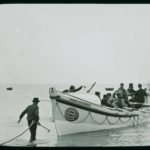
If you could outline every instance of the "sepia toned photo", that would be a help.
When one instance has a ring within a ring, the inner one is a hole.
[[[149,42],[150,36],[150,4],[2,4],[0,7],[0,105],[0,146],[7,147],[92,147],[149,146],[150,144],[150,46]]]

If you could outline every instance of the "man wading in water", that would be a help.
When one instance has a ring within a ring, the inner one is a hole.
[[[40,102],[38,98],[34,98],[33,100],[33,104],[28,106],[20,115],[18,122],[19,124],[21,120],[26,113],[27,115],[28,127],[29,125],[30,129],[29,127],[31,136],[30,138],[30,142],[32,142],[36,140],[36,133],[37,125],[40,125],[39,120],[39,113],[38,102]]]

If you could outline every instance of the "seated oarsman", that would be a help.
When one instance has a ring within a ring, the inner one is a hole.
[[[115,98],[112,104],[114,107],[114,108],[118,109],[119,108],[124,108],[130,106],[130,104],[127,104],[130,102],[126,103],[126,102],[123,98],[122,100],[122,96],[118,93]]]
[[[121,95],[118,93],[116,95],[115,101],[113,103],[116,108],[123,108],[125,105],[124,100],[123,100]]]
[[[116,98],[112,97],[114,96],[110,94],[112,93],[107,93],[107,95],[104,95],[102,101],[102,105],[103,105],[114,108],[117,110],[119,108],[123,108],[124,106],[123,102],[119,93],[116,95]]]
[[[130,105],[128,101],[127,91],[124,89],[124,85],[122,82],[120,85],[120,88],[114,92],[113,97],[119,101],[120,102],[121,100],[122,106],[123,107],[128,107]],[[121,105],[120,104],[120,106],[121,106]]]
[[[107,103],[112,105],[112,103],[114,100],[114,99],[111,93],[107,93],[107,100],[108,98]]]
[[[133,87],[133,83],[130,83],[128,88],[127,91],[128,99],[130,102],[134,102],[135,100],[135,94],[136,92]]]
[[[78,87],[80,88],[75,89],[75,86],[72,85],[69,87],[70,88],[63,91],[64,93],[67,92],[76,92],[82,89],[83,86]]]
[[[107,103],[108,103],[110,107],[112,107],[116,109],[119,107],[116,102],[118,102],[116,100],[111,93],[108,93],[107,96],[108,96],[108,100]]]
[[[109,93],[106,95],[107,94],[103,95],[103,99],[101,100],[101,104],[109,107],[113,107],[112,102],[110,98],[111,98],[111,94]]]
[[[106,106],[107,104],[107,99],[108,101],[107,96],[106,94],[104,95],[103,96],[103,97],[101,101],[101,104]]]
[[[108,95],[104,94],[106,95],[103,95],[103,100],[102,98],[101,104],[109,107],[112,107],[110,103],[108,103],[108,99],[109,99]]]

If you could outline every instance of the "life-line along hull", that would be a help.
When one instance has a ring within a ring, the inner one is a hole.
[[[84,101],[80,99],[70,96],[65,96],[59,93],[55,93],[55,97],[52,98],[53,117],[58,135],[63,135],[77,133],[83,132],[87,132],[101,130],[116,128],[134,125],[134,126],[144,121],[148,116],[149,112],[147,111],[134,112],[124,111],[117,111],[113,109]]]

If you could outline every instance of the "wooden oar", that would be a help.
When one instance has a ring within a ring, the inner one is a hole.
[[[89,93],[95,85],[97,83],[95,82],[94,82],[90,89],[86,92]]]
[[[45,129],[49,132],[50,132],[50,129],[49,129],[44,126],[40,124],[39,125]]]

